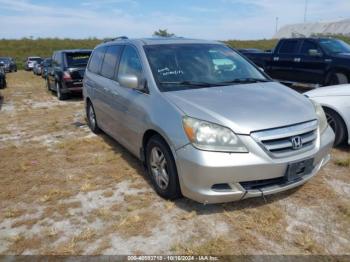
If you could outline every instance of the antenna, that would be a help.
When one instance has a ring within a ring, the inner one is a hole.
[[[308,0],[305,0],[305,4],[304,17],[304,23],[306,23],[307,19],[308,5]]]

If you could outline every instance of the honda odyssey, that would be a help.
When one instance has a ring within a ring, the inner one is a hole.
[[[83,82],[83,92],[88,123],[92,131],[97,133],[101,130],[110,135],[137,157],[144,162],[153,185],[158,194],[167,199],[174,199],[184,196],[202,203],[213,203],[228,202],[277,193],[302,185],[314,176],[330,159],[329,153],[334,141],[334,134],[327,121],[321,106],[296,92],[272,80],[261,70],[241,56],[238,52],[221,43],[216,42],[175,38],[156,38],[131,40],[123,37],[101,44],[95,48],[90,58]]]

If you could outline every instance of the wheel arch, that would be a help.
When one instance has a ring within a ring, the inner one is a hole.
[[[140,152],[140,158],[145,164],[146,156],[146,149],[145,151],[148,142],[150,138],[157,135],[163,139],[166,144],[167,144],[171,151],[174,159],[176,159],[175,151],[174,148],[169,140],[166,135],[162,132],[155,129],[149,129],[145,131],[143,135],[141,147]]]
[[[326,104],[328,105],[324,105],[323,103],[322,107],[325,109],[331,110],[332,111],[338,115],[341,119],[346,128],[346,138],[347,140],[350,139],[349,135],[350,133],[350,125],[344,120],[346,119],[344,115],[336,108],[333,106]]]

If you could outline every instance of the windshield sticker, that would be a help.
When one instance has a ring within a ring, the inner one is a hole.
[[[170,69],[166,67],[167,68],[159,69],[158,68],[158,73],[162,75],[162,76],[177,75],[182,75],[185,73],[181,70],[178,70],[170,71]]]

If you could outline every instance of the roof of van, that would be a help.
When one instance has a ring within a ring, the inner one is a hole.
[[[119,43],[130,43],[137,42],[143,45],[151,45],[172,44],[216,44],[220,43],[217,41],[201,40],[197,39],[193,39],[178,37],[160,37],[144,38],[130,39],[124,37],[120,38],[113,39],[109,41],[105,41],[104,44],[109,43],[114,43],[112,42]]]

